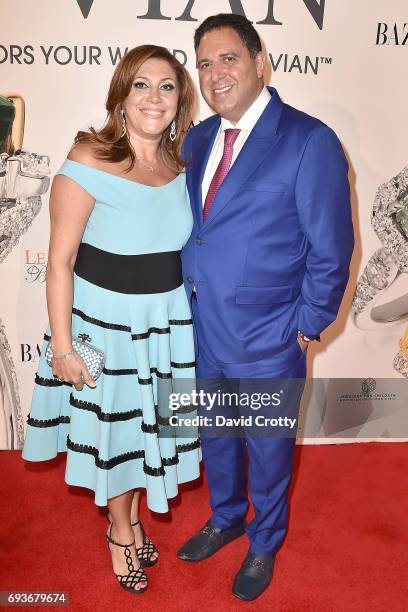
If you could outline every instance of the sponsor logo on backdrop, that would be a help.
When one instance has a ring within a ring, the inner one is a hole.
[[[162,13],[162,5],[161,0],[148,0],[148,8],[145,14],[136,16],[140,19],[167,20],[174,19],[178,21],[194,22],[198,20],[192,16],[192,10],[195,5],[203,5],[203,0],[188,0],[181,15],[168,16]],[[322,30],[323,26],[325,6],[325,0],[298,0],[303,3],[316,25]],[[265,10],[266,16],[255,23],[266,25],[282,25],[284,24],[276,17],[280,2],[284,2],[284,0],[265,0]],[[252,8],[249,0],[229,0],[230,12],[246,16],[245,8]],[[95,0],[76,0],[84,18],[87,18],[93,5]],[[217,6],[217,10],[211,12],[221,12],[221,8]],[[278,7],[276,10],[275,3]]]
[[[377,383],[376,379],[372,378],[367,378],[362,380],[361,384],[361,388],[362,392],[360,393],[340,394],[340,402],[348,402],[375,401],[393,401],[397,399],[397,395],[396,393],[376,391],[377,387]]]
[[[269,58],[272,66],[273,72],[280,71],[287,73],[293,72],[297,74],[312,74],[317,75],[321,65],[332,65],[333,59],[332,57],[303,55],[284,53],[277,54],[269,53]]]
[[[25,277],[25,281],[28,283],[43,283],[46,279],[46,270],[48,255],[47,251],[36,252],[38,251],[25,250],[24,253]]]
[[[8,63],[13,65],[18,64],[32,65],[36,61],[40,61],[46,65],[56,64],[61,66],[65,66],[69,64],[82,65],[100,65],[107,59],[114,67],[127,51],[129,47],[111,46],[104,48],[94,45],[76,45],[71,47],[66,45],[48,46],[41,45],[37,48],[31,45],[20,46],[16,44],[12,44],[8,46],[0,45],[0,64]],[[184,66],[187,61],[187,53],[181,49],[173,49],[172,53]]]
[[[129,47],[113,46],[102,47],[97,45],[41,45],[37,47],[30,45],[11,44],[7,46],[0,45],[0,64],[8,63],[13,65],[22,64],[30,65],[39,62],[45,65],[58,65],[99,66],[107,62],[115,66],[127,51]],[[317,75],[321,66],[333,65],[333,57],[321,55],[296,54],[276,51],[268,54],[274,71],[279,71],[287,73]],[[136,15],[137,19],[168,21],[173,19],[177,21],[188,22],[198,22],[196,18],[192,16],[192,10],[203,0],[188,0],[182,13],[170,16],[163,14],[161,0],[148,0],[147,12],[141,15]],[[306,7],[307,11],[319,28],[323,29],[325,5],[325,0],[297,0]],[[268,0],[265,5],[264,17],[254,23],[266,25],[284,25],[276,16],[276,11],[280,1]],[[228,0],[229,7],[232,13],[248,16],[245,11],[252,8],[248,0]],[[85,18],[87,18],[93,5],[96,0],[75,0]],[[173,49],[173,55],[185,66],[188,60],[188,54],[182,49]],[[191,58],[193,64],[196,58]]]
[[[375,44],[380,46],[385,45],[408,46],[408,23],[396,23],[378,22],[377,27]]]
[[[361,387],[364,394],[368,395],[376,389],[376,380],[372,378],[363,379]]]
[[[37,362],[41,354],[40,344],[20,343],[20,358],[22,363],[33,363]]]
[[[37,49],[30,45],[23,46],[17,45],[11,45],[7,47],[0,45],[0,64],[7,62],[11,64],[33,64],[37,59],[46,65],[56,64],[62,66],[70,64],[80,65],[99,66],[107,60],[113,67],[118,63],[130,47],[110,46],[104,48],[93,45],[77,45],[70,47],[66,45],[46,46],[41,45]],[[321,66],[331,66],[334,61],[332,57],[300,54],[270,52],[269,57],[273,71],[309,75],[317,75]],[[188,58],[187,52],[182,49],[173,49],[172,53],[182,65],[186,65]]]
[[[89,17],[88,16],[94,0],[77,0],[77,2],[84,17],[85,18]]]

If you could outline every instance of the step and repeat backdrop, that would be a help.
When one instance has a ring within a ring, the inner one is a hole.
[[[128,48],[147,43],[165,45],[189,70],[198,87],[193,40],[194,29],[207,16],[220,12],[244,13],[258,28],[268,57],[266,80],[277,88],[284,101],[322,119],[338,133],[350,164],[350,180],[356,243],[349,284],[337,321],[323,334],[321,343],[309,349],[309,377],[302,404],[299,439],[310,442],[408,438],[405,410],[407,405],[408,345],[406,334],[408,308],[408,159],[406,109],[407,100],[408,18],[405,0],[360,0],[115,0],[45,0],[41,2],[1,0],[0,31],[0,448],[21,448],[43,336],[47,323],[45,284],[49,230],[48,201],[50,181],[65,158],[77,131],[104,122],[104,103],[113,69]],[[201,100],[196,122],[211,114]]]

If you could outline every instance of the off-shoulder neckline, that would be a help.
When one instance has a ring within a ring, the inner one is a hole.
[[[176,181],[177,181],[182,174],[181,172],[173,179],[162,185],[158,185],[156,186],[152,185],[148,185],[119,175],[99,169],[84,163],[73,160],[67,158],[65,163],[67,162],[80,165],[90,169],[110,176],[139,186],[154,189],[158,189],[163,188],[169,186]]]

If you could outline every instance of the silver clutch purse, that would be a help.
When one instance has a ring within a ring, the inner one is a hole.
[[[78,354],[83,360],[90,374],[94,381],[98,379],[104,367],[105,361],[105,355],[101,350],[86,342],[76,337],[72,337],[72,343],[73,351]],[[46,348],[45,358],[49,366],[52,367],[53,351],[52,353],[51,341]]]

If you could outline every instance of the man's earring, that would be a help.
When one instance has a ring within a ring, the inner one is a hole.
[[[126,134],[126,123],[125,114],[123,110],[121,111],[122,117],[122,129],[120,137],[123,138]]]
[[[174,119],[171,125],[171,128],[169,136],[171,141],[174,142],[176,139],[177,134],[176,131],[176,124]]]

